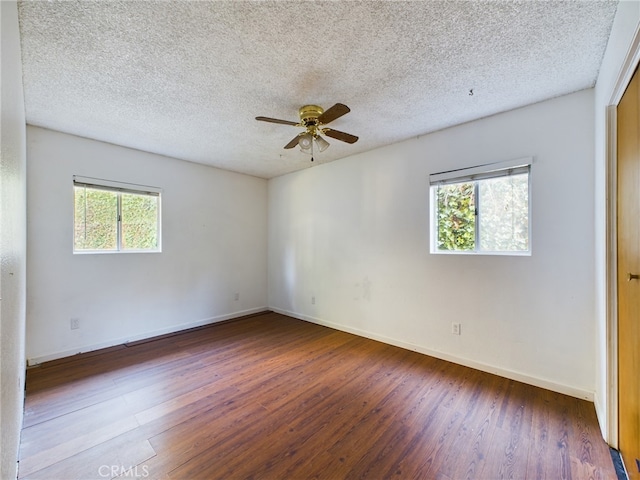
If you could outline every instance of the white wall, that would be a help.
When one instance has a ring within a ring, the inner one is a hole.
[[[267,304],[266,282],[267,184],[266,180],[29,126],[27,132],[28,170],[28,239],[27,358],[33,363],[263,310]],[[153,186],[162,188],[162,253],[90,254],[73,255],[72,250],[73,214],[73,175],[78,175]],[[81,327],[76,330],[70,330],[70,318],[79,318]],[[234,293],[240,293],[239,301],[234,300]]]
[[[16,1],[1,1],[0,5],[1,39],[1,69],[0,178],[0,262],[1,266],[0,283],[0,470],[0,479],[16,479],[18,450],[23,414],[25,367],[25,345],[26,259],[26,134],[20,44]]]
[[[617,445],[614,425],[609,425],[610,413],[614,413],[613,406],[608,404],[612,399],[608,394],[608,389],[615,385],[613,378],[609,378],[608,369],[608,337],[611,333],[607,326],[607,311],[609,307],[606,278],[607,246],[607,161],[606,151],[607,147],[606,110],[611,103],[621,71],[636,32],[640,25],[640,1],[619,2],[611,33],[595,89],[595,242],[596,276],[595,297],[596,307],[596,387],[595,404],[604,437],[612,445]]]
[[[269,180],[269,306],[277,311],[385,341],[592,400],[594,389],[594,274],[593,243],[594,133],[593,90],[587,90],[449,129],[317,167]],[[533,155],[532,180],[532,257],[429,255],[429,198],[428,177],[430,173]],[[451,322],[462,322],[462,336],[451,335]]]

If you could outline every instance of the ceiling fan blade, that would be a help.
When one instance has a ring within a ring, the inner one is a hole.
[[[327,124],[351,111],[349,107],[345,105],[340,103],[336,103],[322,114],[316,119],[322,124]]]
[[[290,121],[277,119],[268,117],[260,116],[254,118],[257,119],[255,120],[261,121],[280,124],[296,126],[299,124],[296,122]]]
[[[298,145],[300,135],[301,134],[297,135],[283,148],[288,149],[289,149],[293,148]]]
[[[328,136],[347,143],[351,144],[355,143],[358,139],[358,137],[347,133],[327,128],[328,129],[323,129],[323,133]]]

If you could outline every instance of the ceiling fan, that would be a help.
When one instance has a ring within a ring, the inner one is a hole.
[[[349,134],[323,126],[342,116],[350,111],[349,107],[341,103],[337,103],[325,111],[317,105],[308,105],[302,106],[299,110],[299,122],[278,119],[260,116],[255,120],[294,126],[304,128],[304,130],[294,137],[284,148],[289,150],[299,144],[302,151],[311,154],[313,162],[313,147],[314,141],[321,153],[331,145],[320,134],[351,144],[355,143],[359,137]]]

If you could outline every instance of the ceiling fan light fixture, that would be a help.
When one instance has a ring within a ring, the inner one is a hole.
[[[315,138],[316,143],[320,152],[322,152],[326,150],[330,145],[330,143],[324,139],[324,138],[319,135],[316,135]]]
[[[303,152],[307,153],[311,150],[313,137],[310,133],[305,133],[301,135],[298,141],[298,144]]]

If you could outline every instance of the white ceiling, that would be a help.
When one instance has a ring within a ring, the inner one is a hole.
[[[266,178],[310,167],[310,157],[295,149],[282,149],[301,129],[291,126],[257,122],[256,115],[296,121],[299,106],[311,103],[327,108],[340,101],[352,110],[329,126],[361,137],[353,146],[330,138],[331,148],[315,156],[317,165],[450,126],[594,86],[618,3],[611,1],[277,1],[25,1],[19,3],[26,113],[29,124]]]

